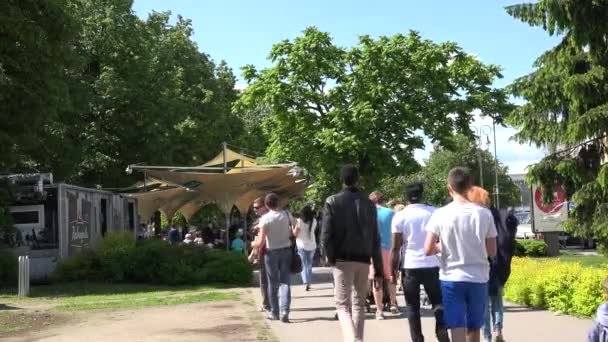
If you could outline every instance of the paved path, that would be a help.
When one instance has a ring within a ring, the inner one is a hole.
[[[331,282],[323,282],[313,285],[311,292],[305,292],[302,285],[296,285],[292,287],[292,303],[291,324],[285,324],[278,322],[270,322],[271,328],[280,341],[297,342],[342,342],[341,332],[337,321],[333,320],[334,309],[333,294]],[[587,331],[591,325],[592,321],[566,316],[558,316],[546,311],[530,309],[514,305],[507,305],[505,316],[505,327],[504,334],[507,341],[512,342],[554,342],[559,341],[568,342],[585,341]],[[386,321],[375,321],[371,313],[366,323],[365,341],[410,341],[408,323],[404,317],[393,317],[388,313]],[[423,313],[423,330],[427,341],[435,341],[434,334],[434,320],[429,309]],[[318,278],[327,281],[328,277],[328,269],[315,269]],[[262,302],[258,291],[254,291],[258,305]],[[400,307],[404,305],[403,295],[399,294]]]

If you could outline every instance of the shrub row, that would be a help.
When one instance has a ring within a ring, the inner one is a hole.
[[[513,258],[512,272],[505,289],[505,298],[512,302],[539,308],[545,308],[551,311],[579,316],[590,317],[594,315],[597,307],[605,300],[601,283],[606,276],[608,270],[585,267],[577,263],[567,263],[561,262],[557,259],[547,259]]]
[[[547,256],[547,245],[544,241],[540,240],[516,240],[515,255],[518,256],[541,257]]]
[[[54,274],[55,281],[84,281],[129,282],[174,285],[224,284],[231,285],[248,285],[252,278],[252,269],[244,255],[227,251],[209,250],[202,247],[190,245],[171,245],[164,241],[156,240],[148,240],[135,244],[131,233],[110,233],[100,243],[96,251],[87,251],[66,259],[59,264]]]
[[[17,278],[18,268],[17,257],[9,250],[0,250],[0,287],[11,287],[17,285]]]

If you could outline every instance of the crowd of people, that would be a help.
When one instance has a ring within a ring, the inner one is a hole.
[[[332,267],[336,310],[345,342],[363,341],[367,299],[370,286],[376,308],[375,319],[384,320],[384,302],[393,315],[401,314],[397,302],[397,286],[403,289],[412,341],[424,341],[421,324],[421,286],[435,315],[435,334],[439,341],[465,342],[480,341],[482,328],[485,341],[503,341],[503,316],[502,291],[509,276],[511,259],[514,252],[517,220],[511,212],[501,212],[492,206],[488,192],[474,185],[468,170],[460,167],[451,170],[446,181],[446,194],[449,198],[448,204],[437,209],[422,202],[424,187],[422,182],[409,183],[404,190],[407,203],[390,205],[379,190],[367,195],[358,188],[359,173],[355,166],[344,166],[341,171],[342,190],[326,200],[320,220],[311,207],[305,207],[296,220],[290,212],[279,208],[277,195],[272,193],[254,200],[253,208],[258,218],[252,226],[257,235],[252,245],[250,260],[260,266],[260,285],[263,301],[262,310],[268,313],[268,319],[289,322],[291,296],[290,277],[294,270],[294,261],[301,260],[301,275],[305,290],[309,290],[312,283],[312,267],[315,251],[319,249],[326,264]],[[319,245],[316,237],[319,230],[320,234]]]

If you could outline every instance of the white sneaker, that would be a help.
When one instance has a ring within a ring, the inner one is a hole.
[[[376,320],[384,320],[385,318],[383,312],[376,312]]]

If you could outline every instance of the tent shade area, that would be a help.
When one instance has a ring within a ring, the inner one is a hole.
[[[140,222],[146,222],[158,211],[162,211],[168,218],[179,212],[188,220],[204,206],[212,203],[216,204],[225,216],[227,233],[229,227],[231,210],[236,207],[244,218],[248,214],[252,201],[256,198],[270,192],[276,193],[280,198],[282,205],[286,205],[289,201],[298,197],[305,191],[309,184],[304,170],[295,163],[275,164],[260,164],[253,158],[229,149],[223,143],[223,150],[215,157],[208,162],[198,166],[189,167],[177,166],[161,166],[129,165],[126,172],[138,171],[144,173],[144,182],[135,185],[129,190],[136,191],[122,195],[137,199]]]

